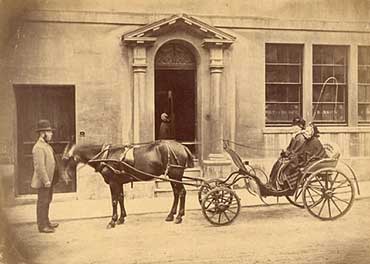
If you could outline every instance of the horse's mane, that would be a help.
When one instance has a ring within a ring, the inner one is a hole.
[[[87,144],[80,144],[76,145],[74,152],[77,154],[82,155],[80,154],[85,154],[89,152],[98,152],[102,149],[102,145],[104,144],[89,144],[85,143]]]

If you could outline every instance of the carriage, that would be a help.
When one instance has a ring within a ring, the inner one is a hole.
[[[322,220],[334,220],[346,214],[350,209],[354,201],[356,188],[359,195],[359,186],[355,172],[349,165],[340,159],[338,148],[331,144],[323,144],[329,157],[318,160],[300,169],[301,173],[295,188],[272,189],[267,187],[268,176],[262,169],[251,166],[248,161],[243,161],[236,151],[229,146],[231,141],[223,140],[224,149],[229,155],[237,169],[224,178],[207,179],[196,177],[192,177],[184,175],[185,166],[172,163],[174,153],[170,146],[174,141],[160,141],[152,143],[163,145],[166,151],[167,159],[165,172],[161,175],[139,169],[121,158],[108,157],[110,151],[123,151],[125,157],[128,149],[124,146],[111,148],[105,146],[96,148],[92,158],[86,158],[86,162],[102,173],[102,167],[114,176],[115,182],[122,180],[119,184],[136,181],[153,180],[155,179],[170,182],[174,189],[174,195],[176,195],[176,186],[190,185],[198,188],[198,200],[205,218],[213,225],[226,225],[232,223],[240,213],[241,203],[236,188],[242,180],[247,191],[252,194],[257,196],[266,204],[266,197],[286,197],[291,204],[300,208],[304,208],[315,217]],[[166,220],[171,222],[176,211],[177,202],[180,198],[180,209],[177,220],[181,223],[181,218],[184,214],[185,200],[185,192],[181,197],[181,191],[175,199],[170,213]],[[114,227],[117,217],[117,202],[114,202],[115,193],[112,193],[113,208],[115,212],[108,226]],[[121,206],[121,223],[126,215],[124,206]],[[152,164],[145,159],[142,164]],[[176,174],[179,178],[169,177]],[[119,195],[123,200],[123,192]],[[186,183],[181,179],[187,179]],[[66,160],[75,160],[75,158]]]
[[[228,153],[237,169],[224,179],[215,179],[204,181],[198,192],[198,198],[202,208],[202,212],[204,216],[211,224],[218,225],[225,225],[229,224],[235,220],[239,214],[241,207],[240,199],[233,187],[240,181],[244,181],[246,190],[254,195],[256,195],[266,204],[265,197],[286,197],[289,202],[295,206],[307,209],[308,212],[315,217],[322,220],[334,220],[346,214],[350,209],[354,201],[356,188],[359,195],[360,193],[356,174],[350,165],[339,159],[340,154],[336,148],[331,144],[324,144],[324,148],[328,154],[329,158],[321,159],[301,169],[301,175],[296,186],[293,190],[289,188],[278,190],[267,188],[266,185],[268,178],[265,172],[261,169],[250,166],[248,161],[243,161],[239,155],[229,146],[229,142],[224,140],[224,149]]]

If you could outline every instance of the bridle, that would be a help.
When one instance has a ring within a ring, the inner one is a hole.
[[[103,144],[101,150],[93,157],[85,162],[82,162],[81,156],[74,154],[75,147],[76,149],[76,144],[73,144],[71,148],[70,146],[69,148],[70,144],[69,142],[68,144],[64,150],[62,157],[62,161],[69,165],[65,166],[68,168],[71,161],[72,162],[77,166],[78,163],[82,163],[84,164],[77,169],[79,170],[81,169],[90,163],[92,161],[93,161],[98,158],[103,154],[105,154],[107,155],[111,145]],[[69,169],[67,169],[67,173],[69,176]]]

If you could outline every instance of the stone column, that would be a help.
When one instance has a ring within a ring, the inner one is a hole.
[[[143,121],[141,115],[143,113],[145,102],[142,101],[145,95],[146,85],[146,72],[147,68],[146,57],[146,47],[143,45],[138,45],[133,48],[133,65],[132,63],[133,71],[133,142],[138,143],[136,142],[141,142],[142,138],[141,134],[142,128],[142,123]]]
[[[133,105],[132,126],[133,130],[132,139],[132,143],[144,142],[153,140],[153,112],[150,107],[152,105],[150,94],[147,90],[147,49],[155,42],[156,38],[147,38],[144,37],[140,38],[124,38],[123,40],[128,46],[132,47],[133,60],[132,61],[133,83]]]
[[[207,48],[209,49],[210,61],[209,67],[210,71],[210,89],[209,108],[208,131],[207,136],[208,138],[203,140],[204,143],[209,145],[210,152],[207,159],[203,161],[205,178],[213,178],[226,177],[230,172],[231,161],[224,156],[222,137],[223,139],[223,125],[222,106],[223,104],[221,95],[222,93],[222,78],[224,65],[223,52],[225,47],[225,43],[212,41],[213,42],[205,42]]]

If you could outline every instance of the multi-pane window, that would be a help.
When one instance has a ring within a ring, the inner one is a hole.
[[[359,123],[370,123],[370,46],[363,46],[358,48],[358,109]]]
[[[302,109],[302,80],[303,50],[303,45],[291,44],[266,44],[265,79],[265,97],[266,101],[265,110],[266,125],[281,124],[288,124],[296,116],[301,115]]]
[[[312,109],[315,122],[328,123],[344,123],[346,119],[347,83],[347,47],[343,46],[313,45],[313,105]],[[327,82],[325,86],[323,84]]]

